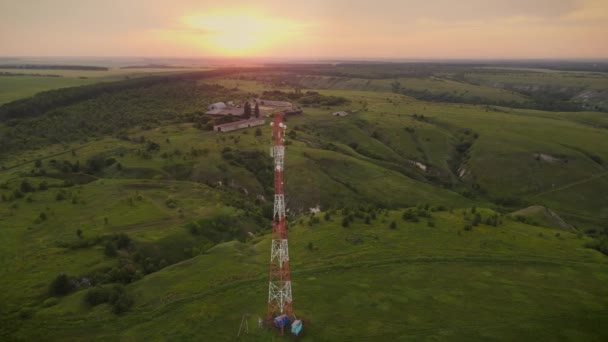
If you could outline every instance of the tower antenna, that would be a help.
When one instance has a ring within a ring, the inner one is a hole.
[[[274,183],[275,187],[274,204],[274,211],[272,225],[272,237],[270,261],[267,320],[272,320],[274,315],[287,315],[292,322],[294,320],[289,258],[288,245],[288,237],[286,223],[284,189],[284,177],[285,135],[286,125],[283,123],[284,113],[276,113],[271,123],[273,134],[273,145],[271,149],[271,155],[274,159]]]

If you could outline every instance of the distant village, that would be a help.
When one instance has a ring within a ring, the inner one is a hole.
[[[213,130],[217,132],[227,132],[261,125],[265,124],[265,118],[275,112],[281,111],[286,115],[295,115],[304,113],[302,109],[294,106],[291,102],[260,99],[254,99],[251,103],[248,101],[243,104],[236,104],[232,101],[226,102],[218,102],[209,105],[205,114],[214,117],[223,117],[230,116],[240,119],[237,121],[214,125]]]

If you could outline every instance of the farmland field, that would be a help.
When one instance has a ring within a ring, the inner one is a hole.
[[[107,71],[73,70],[35,69],[31,70],[25,69],[2,69],[0,64],[0,104],[6,103],[11,101],[29,97],[37,93],[49,90],[103,82],[115,81],[127,78],[136,77],[142,77],[154,75],[167,75],[192,71],[202,71],[210,69],[173,69],[151,68],[123,69],[111,69]],[[2,73],[14,73],[25,74],[22,76],[3,76]],[[57,75],[61,77],[55,77],[35,76],[36,75]]]

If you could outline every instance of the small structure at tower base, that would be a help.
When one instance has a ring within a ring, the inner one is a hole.
[[[293,334],[297,336],[300,334],[303,328],[303,324],[301,320],[296,320],[292,323],[291,328],[292,335]]]

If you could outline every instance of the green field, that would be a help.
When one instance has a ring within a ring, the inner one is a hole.
[[[254,341],[283,340],[275,332],[257,327],[257,318],[265,315],[273,189],[272,165],[268,153],[271,132],[268,125],[227,133],[212,132],[213,125],[225,121],[203,115],[209,103],[268,96],[294,102],[305,114],[287,117],[286,194],[295,313],[305,321],[304,341],[367,341],[408,340],[469,341],[493,340],[604,341],[608,336],[602,327],[608,319],[608,258],[608,226],[608,117],[601,111],[551,111],[526,108],[541,103],[537,96],[466,82],[440,67],[432,77],[414,77],[396,68],[397,78],[379,77],[391,66],[343,69],[357,74],[325,75],[314,69],[244,72],[229,70],[219,77],[196,74],[189,78],[165,78],[144,82],[119,81],[107,87],[70,89],[0,108],[0,274],[0,340],[236,340]],[[243,315],[249,320],[249,334],[236,338]],[[537,78],[540,70],[502,70]],[[591,88],[596,81],[594,73],[581,81]],[[518,108],[489,104],[501,101],[520,104]],[[434,100],[416,99],[424,88]],[[69,288],[55,286],[59,279],[70,279]],[[330,115],[337,110],[351,111],[347,117]],[[478,67],[476,72],[486,78],[490,71]],[[393,91],[397,80],[405,91]],[[568,78],[571,73],[546,72]],[[318,206],[322,213],[308,214]]]
[[[70,87],[88,84],[97,83],[99,80],[89,79],[50,77],[24,76],[0,76],[0,104],[7,103],[22,98],[26,98],[40,92],[54,89]]]
[[[29,97],[43,91],[96,83],[115,81],[127,78],[136,77],[142,77],[154,75],[164,75],[194,71],[202,71],[210,69],[175,69],[153,68],[119,69],[112,69],[105,71],[37,69],[33,70],[13,69],[4,69],[0,68],[0,72],[25,74],[28,76],[4,76],[0,75],[0,104],[2,104],[19,99]],[[61,77],[51,77],[35,76],[36,74],[41,75],[58,75]]]

